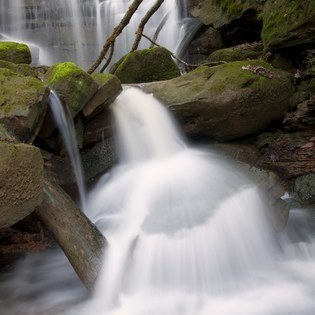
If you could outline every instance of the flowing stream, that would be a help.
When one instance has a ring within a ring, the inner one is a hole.
[[[87,214],[108,239],[109,245],[104,258],[104,264],[95,289],[91,296],[87,296],[61,253],[54,251],[29,256],[18,264],[15,270],[2,276],[0,284],[0,310],[7,315],[41,315],[45,314],[86,315],[209,315],[285,315],[289,314],[315,315],[315,259],[314,214],[296,206],[292,206],[287,227],[282,233],[275,233],[266,215],[267,206],[258,189],[241,169],[214,152],[190,147],[165,109],[152,95],[148,95],[135,88],[128,88],[114,102],[112,108],[116,118],[118,144],[121,161],[110,173],[104,175],[89,194],[87,202]]]

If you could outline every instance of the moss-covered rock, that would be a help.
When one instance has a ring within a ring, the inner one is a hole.
[[[271,0],[267,0],[263,10],[263,23],[262,38],[264,43],[265,49],[273,51],[295,46],[314,43],[315,39],[315,1],[309,1],[291,0],[293,1],[279,0],[275,1]]]
[[[263,54],[263,48],[261,44],[260,43],[256,43],[254,44],[246,44],[233,47],[229,48],[221,49],[217,50],[210,55],[209,58],[212,61],[227,61],[225,62],[238,61],[252,59],[256,59],[260,58]]]
[[[162,82],[155,82],[144,86],[144,91],[151,92],[172,110],[189,136],[210,138],[224,140],[240,137],[254,133],[264,129],[274,120],[281,118],[289,107],[289,99],[294,90],[287,73],[275,69],[263,61],[253,60],[235,62],[214,67],[201,67],[179,78]]]
[[[30,64],[32,61],[31,53],[29,47],[25,44],[15,42],[3,41],[5,42],[0,42],[0,60],[3,60],[11,62],[18,64],[20,63],[25,64]]]
[[[156,81],[167,80],[177,77],[180,75],[179,69],[173,60],[172,60],[170,52],[166,49],[162,47],[158,47],[150,49],[146,49],[133,52],[130,53],[125,56],[116,69],[114,73],[120,80],[123,83],[139,83]]]
[[[107,108],[111,103],[119,94],[122,90],[121,82],[116,75],[110,74],[96,73],[98,74],[92,74],[93,79],[97,82],[99,87],[97,92],[90,100],[83,109],[84,116],[88,116],[95,115]]]
[[[47,85],[52,89],[56,91],[60,98],[62,102],[68,106],[70,110],[73,117],[81,110],[92,97],[98,89],[98,85],[92,77],[72,62],[64,62],[56,64],[49,69],[44,76],[44,80]]]
[[[24,76],[18,74],[7,69],[0,69],[0,86],[2,87],[0,90],[0,123],[4,125],[10,133],[17,137],[23,142],[31,142],[34,138],[39,128],[46,110],[49,91],[42,82],[32,77]]]
[[[206,25],[210,25],[212,24],[215,28],[219,28],[223,26],[240,17],[246,11],[250,9],[257,10],[262,10],[262,2],[260,1],[244,0],[240,1],[230,0],[200,0],[202,1],[189,0],[188,2],[190,13],[204,24]]]
[[[21,75],[26,76],[36,77],[36,71],[30,66],[26,64],[17,64],[12,62],[1,60],[0,61],[0,69],[8,69]]]
[[[43,160],[39,149],[33,146],[24,144],[11,144],[3,142],[0,142],[0,197],[1,201],[0,206],[0,228],[7,227],[12,225],[25,217],[32,212],[35,208],[41,204],[43,187]]]

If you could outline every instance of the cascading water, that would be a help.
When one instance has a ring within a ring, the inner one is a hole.
[[[56,271],[53,276],[53,287],[49,288],[49,272],[29,286],[42,288],[46,283],[46,290],[43,298],[22,295],[15,291],[13,296],[6,294],[6,314],[23,315],[62,314],[73,315],[116,315],[121,314],[150,315],[284,315],[288,314],[313,315],[315,310],[315,255],[314,216],[298,208],[292,209],[286,230],[276,234],[271,227],[266,215],[266,204],[258,189],[238,168],[215,153],[191,148],[187,145],[168,114],[157,100],[135,88],[129,88],[118,97],[112,107],[116,117],[121,156],[121,163],[102,178],[90,194],[87,203],[88,215],[106,236],[109,244],[104,259],[104,265],[93,294],[85,303],[78,304],[74,297],[82,298],[80,291],[74,296],[73,284],[66,286],[63,268],[59,267],[60,286],[56,285]],[[30,280],[35,271],[24,269],[25,274]],[[21,278],[17,279],[11,276],[11,281],[22,284]],[[61,287],[63,297],[60,303],[60,295],[56,294]],[[13,287],[6,277],[5,287]],[[69,295],[69,305],[65,304],[65,295]],[[49,297],[57,300],[54,307]],[[48,265],[47,258],[41,264]],[[64,310],[58,309],[61,303]]]
[[[77,185],[80,198],[81,208],[82,210],[86,209],[86,193],[85,184],[81,161],[77,144],[74,124],[70,113],[63,106],[57,94],[54,90],[50,90],[49,103],[51,111],[60,133],[63,139],[64,144],[68,153],[69,158],[71,162],[76,180]]]
[[[52,1],[48,0],[0,0],[0,34],[6,38],[25,42],[40,47],[40,53],[39,62],[43,64],[50,64],[60,61],[73,61],[83,68],[88,68],[96,59],[106,39],[112,32],[114,28],[118,24],[131,3],[131,0],[86,0],[82,1],[74,0],[69,1],[57,0]],[[177,46],[185,34],[180,31],[181,23],[177,6],[178,0],[166,0],[161,7],[146,25],[145,30],[146,35],[152,36],[165,17],[162,29],[158,37],[157,42],[175,52]],[[143,16],[155,1],[149,0],[144,0],[124,32],[116,41],[113,62],[117,62],[122,56],[130,51],[138,24]],[[146,48],[151,44],[147,41],[140,43],[140,48]]]
[[[216,154],[193,149],[186,146],[182,136],[176,129],[172,120],[157,100],[135,88],[129,88],[113,103],[113,110],[117,121],[119,142],[121,146],[122,163],[114,170],[109,178],[105,176],[91,194],[89,204],[89,214],[106,236],[110,245],[104,259],[104,266],[92,301],[72,312],[81,314],[186,315],[214,314],[219,315],[237,314],[241,315],[283,315],[288,313],[310,315],[314,313],[315,274],[311,267],[315,268],[315,239],[305,230],[307,238],[289,243],[285,231],[279,238],[272,229],[266,215],[267,207],[258,190],[239,170]],[[308,267],[308,279],[304,273]]]

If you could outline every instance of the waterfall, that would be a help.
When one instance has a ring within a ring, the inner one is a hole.
[[[69,315],[116,315],[120,314],[145,315],[283,315],[288,314],[313,315],[315,308],[315,255],[314,214],[293,205],[285,232],[275,233],[265,213],[267,205],[259,190],[241,169],[215,152],[190,147],[166,110],[154,97],[134,88],[128,88],[120,94],[112,106],[117,125],[117,139],[122,161],[109,173],[104,175],[90,193],[87,199],[86,213],[106,236],[109,245],[106,250],[103,267],[93,293],[87,297],[61,254],[54,251],[30,255],[13,270],[0,276],[0,309],[4,314],[25,315],[60,314]]]
[[[77,145],[75,127],[71,115],[67,110],[62,104],[58,96],[55,91],[51,90],[49,97],[49,102],[50,108],[59,131],[61,135],[71,163],[76,180],[77,185],[80,198],[81,209],[86,210],[86,193],[84,177],[81,162],[79,150]]]
[[[152,95],[148,95],[135,88],[127,88],[117,99],[112,106],[117,125],[118,143],[121,147],[121,162],[111,173],[103,178],[91,193],[88,202],[88,214],[108,239],[109,247],[104,258],[104,266],[92,299],[66,314],[107,314],[202,315],[211,313],[218,315],[283,315],[290,311],[296,314],[311,315],[315,309],[313,297],[315,290],[315,241],[314,236],[306,226],[303,233],[295,234],[293,242],[287,240],[292,231],[282,233],[279,237],[273,230],[266,216],[267,206],[258,189],[237,167],[213,152],[190,148],[165,109]]]
[[[131,0],[86,0],[82,1],[76,0],[67,1],[61,0],[0,0],[0,34],[8,39],[22,41],[40,48],[39,62],[48,65],[61,61],[73,61],[86,70],[96,60],[105,41],[119,22],[130,5]],[[165,16],[167,17],[156,42],[175,52],[181,40],[186,35],[180,32],[182,5],[178,6],[179,0],[165,0],[165,2],[146,25],[144,33],[149,36],[154,36],[155,31]],[[130,51],[138,24],[142,17],[153,4],[154,0],[144,0],[129,24],[116,42],[113,62],[117,62],[125,54]],[[142,39],[139,48],[149,48],[151,43]]]

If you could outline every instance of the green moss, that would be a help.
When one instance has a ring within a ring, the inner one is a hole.
[[[295,32],[302,34],[302,41],[304,36],[307,36],[304,31],[305,28],[306,33],[311,32],[310,23],[314,23],[315,15],[315,1],[306,1],[294,0],[290,1],[282,0],[274,1],[268,0],[264,8],[263,15],[263,24],[262,37],[264,44],[268,49],[271,46],[276,45],[280,42],[288,41],[289,38],[295,37]],[[292,41],[301,40],[301,38],[295,39]]]
[[[98,88],[98,85],[92,77],[72,62],[62,62],[54,65],[48,70],[44,77],[44,80],[49,87],[55,90],[65,105],[66,104],[71,110],[73,117],[80,111],[90,98],[94,95]]]
[[[0,90],[0,118],[7,116],[15,115],[20,116],[27,116],[29,109],[29,105],[35,102],[40,94],[44,94],[46,89],[42,82],[32,77],[25,77],[18,74],[7,69],[0,69],[0,84],[6,88]]]
[[[115,75],[120,79],[122,83],[137,83],[148,82],[171,79],[180,75],[179,69],[175,63],[172,59],[170,54],[168,50],[162,47],[158,47],[156,48],[148,49],[132,52],[126,55],[115,71]]]
[[[0,42],[0,60],[4,60],[16,63],[24,63],[28,64],[31,63],[31,55],[29,47],[25,44],[13,42]]]
[[[250,59],[256,59],[262,56],[262,49],[250,48],[246,49],[242,48],[227,48],[225,49],[221,49],[217,50],[210,55],[209,58],[212,61],[224,61],[229,62],[234,61],[238,61]]]
[[[5,68],[17,73],[24,76],[29,76],[36,77],[35,70],[30,66],[26,64],[16,64],[12,62],[1,60],[0,61],[0,68]]]
[[[82,71],[78,66],[71,62],[62,62],[56,64],[48,70],[45,77],[48,78],[47,83],[51,86],[65,79],[73,74],[77,73],[78,71]]]
[[[224,11],[229,17],[236,16],[240,15],[242,13],[243,9],[243,4],[247,1],[245,0],[238,1],[232,0],[212,0],[212,3],[220,7],[222,11]]]

